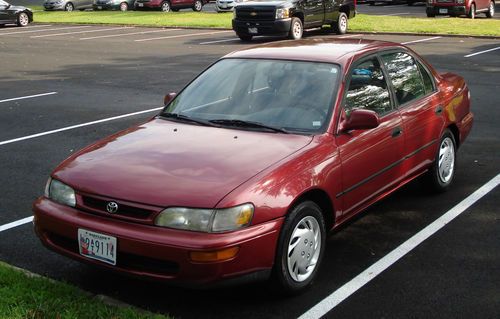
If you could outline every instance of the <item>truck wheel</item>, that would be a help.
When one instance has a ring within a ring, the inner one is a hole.
[[[475,19],[476,9],[476,7],[474,3],[472,3],[470,7],[469,13],[468,14],[468,18],[473,19]]]
[[[490,1],[489,7],[487,12],[486,13],[486,17],[488,18],[492,18],[494,16],[495,12],[495,3],[492,1]]]
[[[300,19],[296,17],[293,17],[291,21],[290,29],[289,33],[288,38],[295,40],[298,40],[302,38],[303,32],[303,27],[302,23]]]
[[[338,19],[334,24],[333,22],[332,27],[335,33],[340,34],[344,34],[347,32],[348,22],[348,18],[347,16],[344,12],[340,12],[339,15]]]
[[[246,42],[251,41],[253,37],[252,35],[242,34],[237,34],[237,35],[240,39],[241,40]]]

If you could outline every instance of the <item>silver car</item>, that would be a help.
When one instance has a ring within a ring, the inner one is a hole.
[[[216,0],[216,11],[219,12],[226,12],[233,11],[235,6],[239,3],[247,1],[248,0]]]
[[[93,0],[45,0],[43,5],[45,10],[57,10],[72,11],[76,9],[81,10],[89,9],[92,8],[93,2]]]

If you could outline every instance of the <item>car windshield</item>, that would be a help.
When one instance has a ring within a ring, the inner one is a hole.
[[[339,68],[336,64],[280,60],[246,59],[223,59],[212,66],[192,82],[163,110],[162,115],[173,120],[186,119],[194,119],[217,126],[278,132],[316,133],[324,130],[328,123],[336,90],[339,73]],[[196,123],[193,121],[185,121],[189,123]]]

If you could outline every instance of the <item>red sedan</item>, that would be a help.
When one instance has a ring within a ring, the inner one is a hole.
[[[123,272],[155,279],[197,285],[230,279],[273,277],[284,292],[298,292],[310,285],[318,271],[325,249],[325,233],[422,174],[432,189],[442,192],[450,187],[455,173],[456,152],[471,130],[473,119],[468,88],[462,77],[449,73],[440,74],[414,52],[400,44],[376,41],[311,39],[302,41],[279,42],[234,52],[217,61],[177,94],[166,95],[164,111],[148,121],[113,135],[83,149],[60,164],[49,178],[45,192],[34,204],[36,233],[48,248],[78,260]]]

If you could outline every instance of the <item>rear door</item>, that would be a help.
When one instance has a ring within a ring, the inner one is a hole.
[[[402,134],[402,121],[391,94],[386,77],[383,72],[380,61],[377,56],[370,56],[355,64],[350,71],[350,78],[342,105],[344,114],[342,116],[348,116],[353,109],[362,108],[375,111],[380,116],[380,124],[377,128],[366,130],[355,130],[348,132],[339,133],[336,138],[342,164],[342,179],[343,191],[336,196],[342,198],[343,214],[349,215],[400,181],[404,176],[402,161],[404,150],[404,138]]]
[[[403,122],[403,129],[405,137],[405,166],[408,176],[417,173],[430,164],[434,159],[437,145],[440,134],[445,122],[443,115],[444,109],[440,103],[438,93],[432,75],[427,69],[424,64],[407,52],[401,51],[395,51],[388,53],[382,54],[381,57],[389,76],[390,81],[395,93],[396,100]]]
[[[305,27],[317,26],[321,26],[324,20],[324,15],[325,11],[324,4],[324,0],[304,0],[304,21]]]

